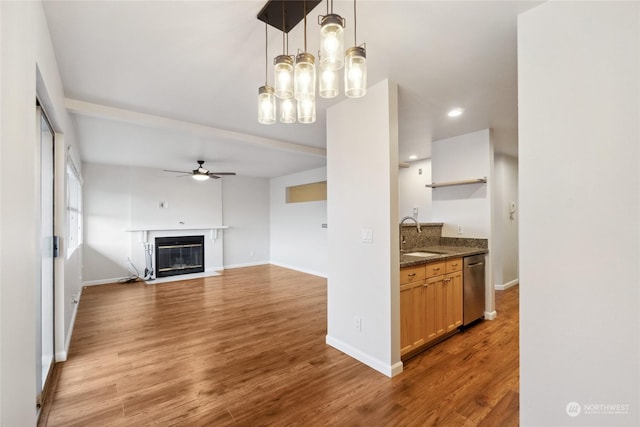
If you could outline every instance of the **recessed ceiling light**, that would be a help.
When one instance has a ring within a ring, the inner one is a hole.
[[[448,116],[451,117],[457,117],[461,115],[464,111],[464,109],[460,108],[454,108],[448,112]]]
[[[417,158],[417,156],[416,155],[413,155],[409,156],[409,159],[412,160],[416,160]]]

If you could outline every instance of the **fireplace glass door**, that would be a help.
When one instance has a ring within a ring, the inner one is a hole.
[[[164,277],[176,275],[204,272],[204,236],[179,236],[175,237],[155,238],[156,277]]]

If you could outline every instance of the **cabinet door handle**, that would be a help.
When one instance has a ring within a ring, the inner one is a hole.
[[[408,276],[411,277],[415,276],[417,274],[415,273],[409,273]]]

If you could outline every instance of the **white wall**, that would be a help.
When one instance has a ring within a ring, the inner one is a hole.
[[[0,2],[0,100],[0,139],[0,260],[0,425],[14,426],[35,425],[36,415],[35,357],[36,315],[35,287],[39,284],[39,254],[37,240],[38,203],[39,191],[38,149],[36,129],[36,93],[40,98],[52,121],[56,134],[56,205],[56,232],[62,234],[64,244],[64,217],[59,215],[64,209],[64,170],[66,149],[74,144],[73,130],[65,109],[63,91],[41,2]],[[56,259],[55,329],[56,339],[55,348],[57,357],[66,355],[64,344],[70,333],[75,306],[71,302],[71,296],[80,290],[80,279],[74,272],[80,259]],[[79,153],[73,149],[70,154],[77,159]]]
[[[322,224],[327,224],[327,201],[321,201],[297,203],[286,203],[286,187],[324,181],[327,181],[327,171],[325,167],[270,179],[270,247],[271,263],[315,275],[326,277],[328,259],[327,228],[322,228]]]
[[[265,178],[258,178],[234,176],[224,177],[222,184],[222,191],[223,197],[222,201],[224,221],[229,222],[230,228],[224,231],[224,265],[228,268],[269,263],[270,257],[269,247],[270,217],[270,210],[269,206],[270,194],[269,180]]]
[[[548,2],[521,15],[518,20],[520,255],[521,307],[520,318],[520,421],[522,426],[636,426],[640,425],[640,268],[640,174],[639,126],[640,108],[640,2]],[[600,414],[596,405],[621,404],[622,415]],[[580,404],[581,413],[571,418],[566,411],[569,402]]]
[[[485,273],[486,286],[485,305],[485,318],[490,319],[495,318],[494,271],[502,272],[501,247],[497,244],[498,238],[493,234],[494,208],[494,188],[497,184],[494,175],[494,155],[490,129],[483,130],[432,142],[432,181],[436,183],[451,182],[487,177],[487,183],[478,183],[432,189],[432,221],[445,223],[441,232],[443,237],[486,238],[489,244]],[[462,232],[458,234],[458,226],[462,226]]]
[[[143,276],[145,265],[142,233],[126,232],[127,229],[173,229],[181,231],[158,231],[149,233],[148,241],[153,244],[155,237],[183,234],[205,234],[205,267],[207,272],[222,268],[224,231],[220,233],[217,240],[212,239],[209,231],[198,229],[222,225],[222,180],[196,181],[188,177],[177,177],[172,174],[151,168],[131,167],[84,163],[85,240],[84,245],[84,280],[88,285],[115,281],[129,274],[128,256]],[[160,208],[160,202],[164,202],[167,208]]]
[[[420,222],[427,222],[431,221],[431,196],[432,190],[424,186],[431,183],[431,159],[424,159],[410,162],[408,168],[400,168],[398,173],[399,191],[399,217],[413,216],[413,208],[418,208],[418,213],[417,220]]]
[[[491,209],[489,184],[472,184],[463,186],[443,187],[425,190],[431,191],[432,205],[432,221],[444,223],[442,235],[448,237],[490,238],[491,232]],[[436,183],[488,177],[491,172],[491,160],[493,156],[490,140],[490,131],[487,129],[480,131],[432,142],[432,180]],[[457,225],[462,225],[462,234],[457,233]]]
[[[398,235],[398,165],[397,86],[385,80],[369,88],[366,98],[344,100],[327,110],[327,154],[329,245],[328,308],[328,324],[327,343],[333,346],[388,376],[402,372],[399,350],[399,258]],[[372,229],[373,243],[361,242],[363,229]],[[361,332],[354,327],[355,318],[361,318]]]
[[[495,202],[493,234],[496,241],[492,255],[500,257],[502,265],[494,270],[494,282],[497,289],[504,289],[517,283],[518,279],[518,200],[517,186],[518,182],[518,166],[516,157],[504,155],[495,155],[494,172],[496,184],[494,202]],[[515,212],[511,214],[511,202],[515,202]]]
[[[86,163],[83,166],[84,237],[83,252],[84,265],[83,280],[90,283],[103,280],[115,280],[130,275],[129,268],[126,258],[130,256],[130,236],[123,231],[129,227],[130,219],[129,175],[128,168]]]

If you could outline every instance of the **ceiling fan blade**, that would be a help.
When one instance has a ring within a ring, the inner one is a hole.
[[[213,179],[219,179],[222,177],[218,176],[217,176],[213,174],[209,174],[208,176]]]
[[[191,172],[184,171],[168,170],[162,170],[165,172],[176,173],[187,174],[191,174]]]
[[[234,172],[208,172],[209,175],[214,175],[225,176],[225,175],[232,176],[237,174]]]

